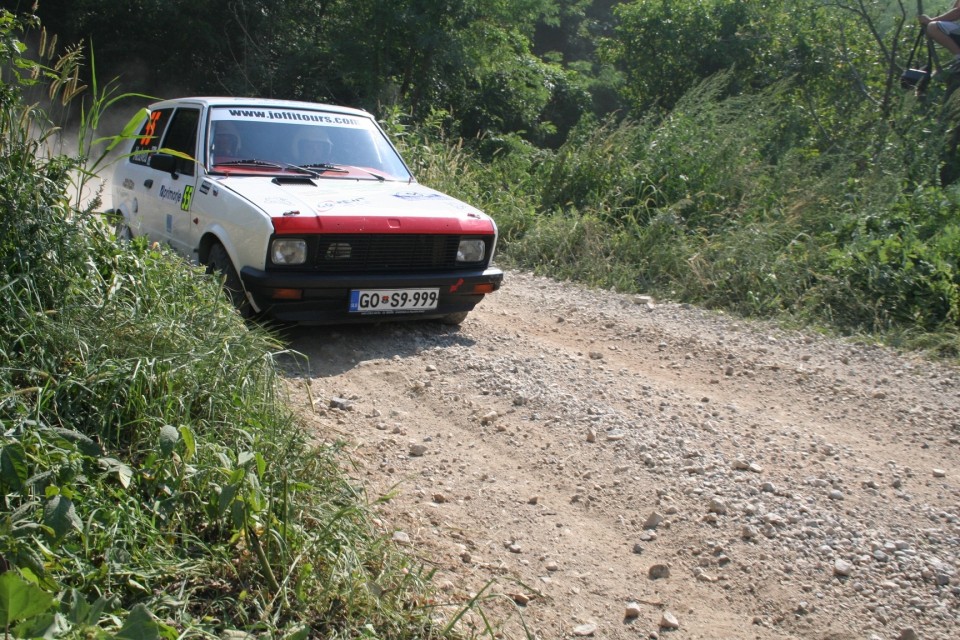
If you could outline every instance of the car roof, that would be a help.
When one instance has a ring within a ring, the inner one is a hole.
[[[321,103],[263,98],[205,96],[207,97],[188,97],[169,99],[153,103],[148,106],[148,110],[153,110],[188,105],[206,107],[231,107],[321,110],[362,117],[373,118],[370,113],[361,109]]]

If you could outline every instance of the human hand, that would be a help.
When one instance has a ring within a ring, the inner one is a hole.
[[[922,15],[918,16],[918,20],[920,24],[925,26],[933,20],[930,17],[925,14]]]

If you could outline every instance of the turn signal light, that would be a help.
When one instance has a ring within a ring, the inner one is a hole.
[[[473,289],[474,293],[486,294],[494,292],[494,287],[492,283],[487,283],[485,284],[479,284],[475,285]]]
[[[272,294],[272,299],[283,300],[301,300],[304,292],[300,289],[296,289],[282,288],[280,289],[273,289]]]

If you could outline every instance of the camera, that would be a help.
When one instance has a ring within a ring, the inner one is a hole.
[[[900,80],[900,86],[904,89],[916,88],[923,89],[929,81],[930,77],[930,72],[926,69],[905,69],[901,75]]]

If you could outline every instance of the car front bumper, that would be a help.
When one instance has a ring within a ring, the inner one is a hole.
[[[499,289],[503,278],[503,271],[493,266],[480,271],[453,271],[444,273],[353,275],[289,271],[276,272],[244,267],[239,274],[258,311],[278,321],[302,324],[330,324],[440,318],[452,314],[471,311],[486,293]],[[435,309],[420,311],[375,312],[353,312],[349,311],[351,291],[381,289],[425,289],[438,288],[439,298]]]

